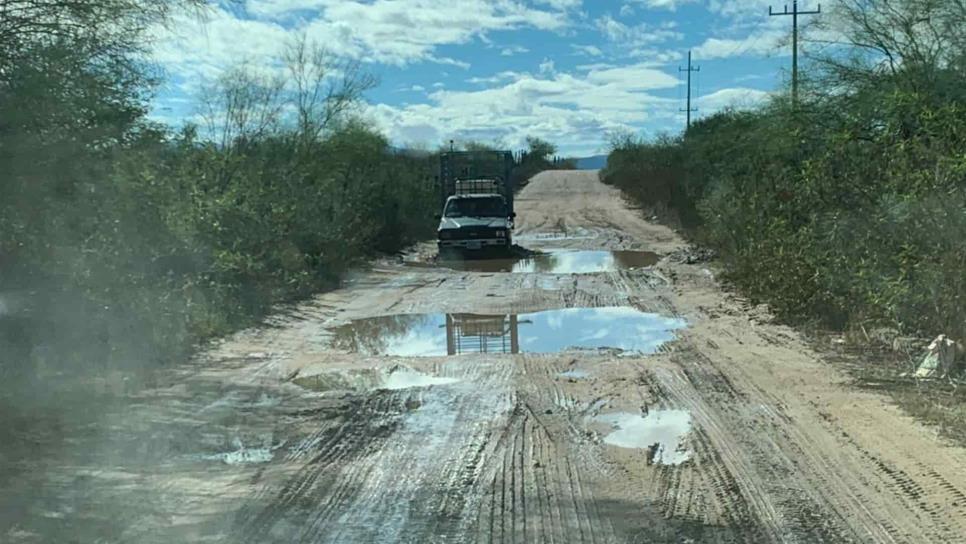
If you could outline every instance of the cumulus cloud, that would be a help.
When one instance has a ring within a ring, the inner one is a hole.
[[[573,49],[576,54],[586,56],[596,57],[601,56],[605,53],[598,47],[593,45],[587,45],[571,44],[571,48]]]
[[[238,9],[213,8],[204,22],[185,15],[168,27],[155,31],[155,59],[171,71],[189,77],[208,77],[232,63],[245,59],[263,63],[271,63],[294,34],[304,33],[310,40],[324,45],[333,54],[370,62],[401,66],[418,62],[433,62],[468,67],[466,60],[440,56],[437,51],[440,46],[466,44],[475,39],[485,40],[489,32],[528,29],[560,32],[570,24],[568,16],[562,9],[580,5],[572,0],[553,0],[544,8],[536,8],[520,0],[465,0],[460,2],[442,3],[432,0],[376,0],[367,2],[348,0],[249,0]],[[522,52],[520,47],[508,51]]]
[[[760,106],[766,102],[771,95],[771,93],[755,89],[747,88],[727,88],[700,97],[694,102],[698,107],[707,112],[712,112],[719,111],[726,108],[748,109]]]
[[[767,14],[768,6],[781,3],[771,0],[711,0],[708,5],[711,12],[716,14],[730,17],[743,16],[749,16]]]
[[[513,56],[519,54],[526,53],[530,51],[528,48],[521,46],[508,46],[501,49],[500,56]]]
[[[573,9],[581,7],[583,0],[535,0],[540,4],[548,5],[555,8],[560,9]]]
[[[695,3],[699,0],[634,0],[635,2],[643,4],[652,9],[665,9],[673,11],[683,4]]]
[[[673,21],[667,21],[657,25],[646,23],[642,23],[634,25],[628,25],[610,15],[605,15],[595,20],[594,25],[607,40],[615,44],[625,51],[631,51],[656,44],[683,39],[685,35],[677,29],[677,24]]]
[[[500,140],[514,147],[523,145],[526,135],[535,135],[556,142],[565,153],[593,153],[604,149],[606,134],[619,130],[633,130],[632,125],[660,119],[673,119],[677,108],[676,101],[657,97],[646,91],[671,88],[681,84],[677,78],[645,65],[621,67],[597,67],[577,75],[546,70],[540,75],[506,72],[493,77],[494,86],[476,91],[456,91],[442,90],[430,93],[428,103],[399,106],[376,104],[369,108],[370,117],[397,142],[432,144],[452,138],[463,139]]]
[[[243,60],[266,71],[282,70],[278,60],[285,46],[298,34],[326,47],[332,54],[366,62],[377,72],[386,66],[407,67],[423,62],[472,70],[457,79],[441,71],[416,67],[414,78],[388,82],[396,98],[366,106],[367,115],[397,144],[418,143],[433,145],[451,138],[502,141],[513,147],[523,145],[524,136],[535,135],[556,142],[565,153],[588,154],[604,150],[607,134],[620,130],[662,130],[679,126],[679,101],[669,98],[682,83],[676,65],[682,56],[684,33],[673,21],[655,22],[646,10],[675,10],[689,0],[626,0],[613,6],[622,14],[618,17],[607,14],[589,21],[582,0],[469,0],[445,3],[434,0],[238,0],[215,5],[204,22],[185,17],[155,35],[154,57],[182,85],[180,97],[166,97],[155,115],[174,121],[173,109],[183,113],[188,106],[173,103],[190,94],[191,87],[218,75],[225,68]],[[703,40],[688,32],[698,59],[769,54],[788,31],[786,21],[771,20],[750,28],[747,15],[753,12],[761,20],[760,0],[709,0],[707,9],[717,17],[722,33]],[[695,99],[704,114],[726,107],[750,107],[768,99],[765,92],[744,87],[734,79],[728,88]],[[559,35],[588,27],[598,38],[564,41],[558,49],[545,49],[532,38]],[[470,63],[481,55],[489,59],[474,67]],[[574,68],[571,64],[579,56],[586,64]],[[490,68],[494,58],[507,67]],[[415,103],[397,103],[403,97]]]
[[[555,62],[551,59],[546,59],[540,63],[539,67],[539,71],[544,74],[552,74],[555,70]]]
[[[697,58],[706,59],[726,58],[740,56],[764,56],[774,54],[782,54],[787,53],[779,47],[786,40],[786,31],[776,28],[766,28],[740,38],[724,38],[712,37],[707,39],[693,50]]]
[[[711,0],[708,5],[710,12],[728,24],[722,25],[719,33],[704,40],[695,50],[695,54],[705,59],[726,58],[745,56],[784,56],[790,54],[790,21],[783,17],[768,17],[769,6],[775,6],[776,2],[769,0]],[[808,29],[806,21],[801,28],[814,38],[825,40],[834,40],[835,36],[825,31],[817,33]],[[800,2],[800,9],[814,9],[820,2]],[[781,1],[776,4],[781,11]]]

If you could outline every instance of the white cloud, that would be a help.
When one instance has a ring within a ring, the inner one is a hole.
[[[662,71],[645,64],[632,65],[591,70],[586,77],[587,81],[603,85],[615,85],[622,89],[636,91],[672,88],[680,84],[680,80]]]
[[[526,53],[530,51],[528,48],[521,46],[517,46],[508,46],[503,48],[500,53],[501,56],[513,56],[519,54]]]
[[[379,104],[369,107],[370,116],[395,142],[433,144],[453,138],[457,139],[502,140],[512,147],[522,146],[526,135],[543,137],[558,144],[565,153],[595,153],[606,148],[606,135],[616,130],[633,130],[633,126],[649,121],[674,120],[678,106],[677,101],[652,96],[648,91],[675,87],[681,83],[677,78],[645,65],[632,65],[620,67],[593,67],[578,75],[547,70],[542,76],[505,72],[490,78],[495,86],[475,91],[454,91],[442,90],[430,93],[429,103],[398,106]]]
[[[781,3],[770,0],[711,0],[708,5],[709,9],[712,13],[729,17],[744,16],[767,16],[768,6]]]
[[[493,84],[508,80],[515,80],[526,75],[511,71],[504,71],[492,76],[484,77],[473,77],[466,80],[468,83],[479,84]]]
[[[573,9],[581,7],[583,0],[535,0],[540,4],[548,5],[554,8],[559,9]]]
[[[697,2],[699,0],[634,0],[635,2],[645,4],[648,8],[657,9],[665,9],[673,11],[677,9],[680,5]]]
[[[696,58],[705,59],[727,58],[741,56],[764,56],[772,54],[787,54],[780,46],[786,37],[786,31],[776,28],[765,28],[739,39],[709,37],[693,51]]]
[[[670,21],[657,25],[642,23],[634,25],[627,25],[608,14],[597,19],[594,24],[603,36],[627,56],[638,57],[644,53],[648,53],[654,45],[684,39],[684,34],[677,29],[676,23]]]
[[[400,66],[417,62],[434,62],[468,68],[466,60],[438,56],[438,46],[467,44],[475,39],[486,40],[489,32],[527,29],[560,32],[571,23],[564,9],[580,5],[572,0],[547,1],[548,9],[533,8],[521,0],[465,0],[460,2],[442,3],[432,0],[249,0],[239,9],[243,16],[221,6],[212,8],[205,22],[184,15],[168,27],[156,31],[155,59],[171,71],[187,78],[210,77],[226,67],[241,60],[250,60],[263,65],[272,63],[293,36],[304,33],[311,40],[323,45],[334,54],[366,61]],[[521,47],[509,51],[524,52]]]
[[[540,62],[539,69],[540,73],[545,74],[551,74],[555,72],[555,62],[551,59],[545,59],[541,64]]]
[[[688,0],[626,0],[613,4],[620,7],[621,17],[607,15],[588,22],[581,0],[469,0],[445,3],[434,0],[238,0],[230,10],[224,3],[212,8],[205,23],[185,17],[156,33],[155,58],[178,78],[180,99],[227,67],[242,60],[268,71],[281,70],[278,59],[286,44],[302,33],[334,54],[380,65],[401,66],[424,62],[441,64],[431,76],[388,82],[394,90],[417,94],[393,95],[422,103],[368,105],[368,115],[398,144],[421,142],[433,145],[451,138],[502,141],[515,148],[530,134],[556,142],[565,153],[591,154],[606,149],[606,134],[618,130],[660,130],[678,126],[680,102],[658,92],[682,85],[676,66],[682,56],[684,33],[674,22],[639,22],[646,9],[676,10]],[[717,19],[713,27],[722,31],[695,47],[695,60],[744,55],[763,55],[788,49],[777,47],[788,32],[788,21],[768,17],[765,0],[709,0],[707,7]],[[503,56],[523,55],[549,32],[559,35],[587,23],[601,33],[598,39],[560,45],[573,54],[548,58],[531,54],[514,67],[527,63],[532,73],[512,70],[462,73],[447,66],[469,69],[470,55]],[[747,107],[763,103],[768,93],[743,87],[739,80],[731,78],[730,87],[695,99],[704,115],[728,106]],[[168,120],[188,106],[173,104],[175,97],[165,97],[155,116]],[[579,56],[587,63],[573,69],[568,64]],[[462,81],[448,80],[444,68]],[[702,41],[688,30],[688,40]],[[750,15],[764,20],[752,25]]]
[[[738,87],[740,88],[728,88],[719,90],[710,94],[699,97],[695,102],[696,106],[706,112],[704,113],[711,113],[726,108],[748,109],[760,106],[766,102],[771,95],[771,93],[755,89]]]
[[[573,49],[575,53],[579,55],[596,57],[601,56],[605,53],[598,47],[593,45],[585,45],[571,44],[571,48]]]
[[[628,53],[628,57],[656,65],[673,63],[684,58],[684,53],[679,49],[661,49],[650,47],[643,47],[632,50]]]
[[[769,7],[777,6],[780,12],[783,4],[772,0],[711,0],[708,5],[710,11],[720,19],[727,22],[721,34],[708,38],[695,49],[695,54],[704,59],[729,58],[744,56],[786,56],[791,54],[790,40],[791,22],[788,17],[768,17]],[[839,36],[827,30],[809,29],[809,22],[815,19],[800,19],[801,31],[812,38],[824,41],[835,41]],[[820,3],[816,1],[800,2],[799,8],[803,10],[816,8]],[[809,46],[808,39],[799,43],[806,50]]]
[[[350,41],[366,51],[371,59],[380,62],[399,65],[432,58],[435,47],[446,44],[463,44],[490,31],[518,29],[526,27],[544,30],[559,30],[567,26],[567,18],[559,12],[534,9],[514,1],[491,2],[483,0],[468,0],[461,2],[444,3],[428,0],[377,0],[372,3],[344,1],[326,6],[321,15],[309,28],[316,28],[322,35],[331,34],[331,27],[335,26],[347,35]]]
[[[204,22],[187,15],[180,16],[168,29],[155,30],[153,58],[170,71],[187,79],[208,79],[217,75],[227,66],[240,61],[249,61],[264,66],[274,62],[283,45],[292,37],[290,32],[280,25],[272,22],[239,19],[222,9],[213,9]]]
[[[433,57],[426,60],[441,64],[456,66],[465,70],[470,68],[470,63],[462,61],[448,57]]]

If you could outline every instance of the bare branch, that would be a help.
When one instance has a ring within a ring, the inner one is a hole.
[[[361,98],[364,92],[375,86],[376,80],[372,75],[362,70],[359,62],[336,59],[322,47],[309,43],[304,34],[290,44],[283,58],[290,76],[293,88],[291,101],[295,108],[297,129],[300,139],[305,143],[316,140],[335,123],[341,120]]]

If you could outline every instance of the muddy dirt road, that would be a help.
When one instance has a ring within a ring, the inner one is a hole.
[[[641,251],[666,255],[684,246],[678,235],[645,221],[591,172],[552,172],[539,175],[519,196],[518,244],[548,254],[522,263],[446,267],[433,262],[430,243],[356,274],[345,287],[279,314],[268,326],[229,338],[151,387],[104,407],[93,424],[62,415],[36,431],[38,444],[57,436],[58,453],[37,466],[27,461],[2,482],[0,540],[7,542],[597,542],[966,542],[966,454],[893,408],[883,397],[858,390],[791,331],[723,292],[706,264],[678,264]]]

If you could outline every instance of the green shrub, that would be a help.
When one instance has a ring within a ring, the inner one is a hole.
[[[830,58],[821,85],[842,90],[833,94],[809,93],[807,107],[791,110],[786,96],[779,96],[757,111],[725,111],[695,122],[685,136],[648,142],[625,138],[615,142],[602,177],[645,205],[666,205],[675,211],[692,237],[719,250],[729,278],[755,299],[766,302],[791,321],[817,321],[833,327],[880,324],[924,335],[946,334],[966,339],[966,212],[966,94],[962,90],[966,75],[962,65],[937,58],[927,70],[920,63],[882,68],[861,58],[853,64]],[[961,25],[939,26],[960,33]],[[962,59],[962,50],[943,52]],[[883,10],[890,18],[906,12]]]

